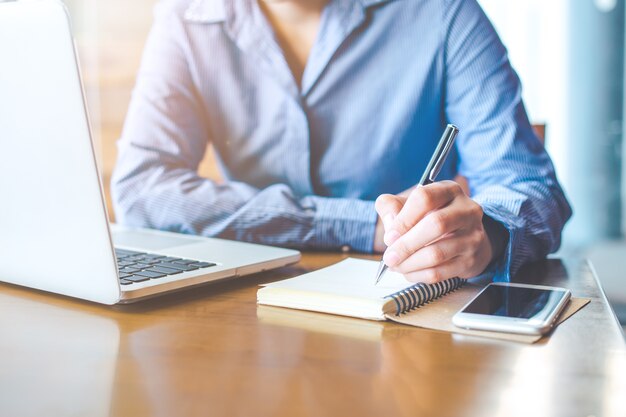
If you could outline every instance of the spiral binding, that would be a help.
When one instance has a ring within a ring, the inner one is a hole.
[[[465,280],[456,277],[450,279],[432,284],[419,283],[415,285],[390,295],[386,297],[394,300],[396,305],[396,316],[412,310],[455,290],[464,284]]]

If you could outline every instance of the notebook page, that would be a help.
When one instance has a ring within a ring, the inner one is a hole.
[[[379,262],[352,258],[348,258],[338,263],[322,269],[293,278],[266,285],[266,287],[312,292],[325,293],[353,298],[379,300],[413,285],[400,274],[387,271],[377,286],[374,284]]]

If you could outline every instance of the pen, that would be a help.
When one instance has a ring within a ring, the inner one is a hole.
[[[434,153],[425,170],[423,175],[418,184],[419,187],[433,183],[440,172],[451,150],[459,130],[454,124],[448,124],[440,140]],[[387,266],[382,259],[381,259],[376,276],[375,285],[377,285],[386,271],[387,270]]]

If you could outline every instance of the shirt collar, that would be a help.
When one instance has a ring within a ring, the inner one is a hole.
[[[227,16],[224,3],[224,0],[193,0],[185,12],[184,17],[186,21],[198,23],[217,23],[225,21]],[[359,0],[363,7],[366,8],[385,3],[390,2],[395,0]]]

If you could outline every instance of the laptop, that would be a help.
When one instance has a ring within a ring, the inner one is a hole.
[[[152,230],[126,228],[109,223],[86,110],[82,86],[68,15],[62,2],[55,0],[17,0],[0,3],[0,281],[105,304],[127,303],[204,283],[242,276],[295,263],[300,259],[300,253],[294,250]]]

